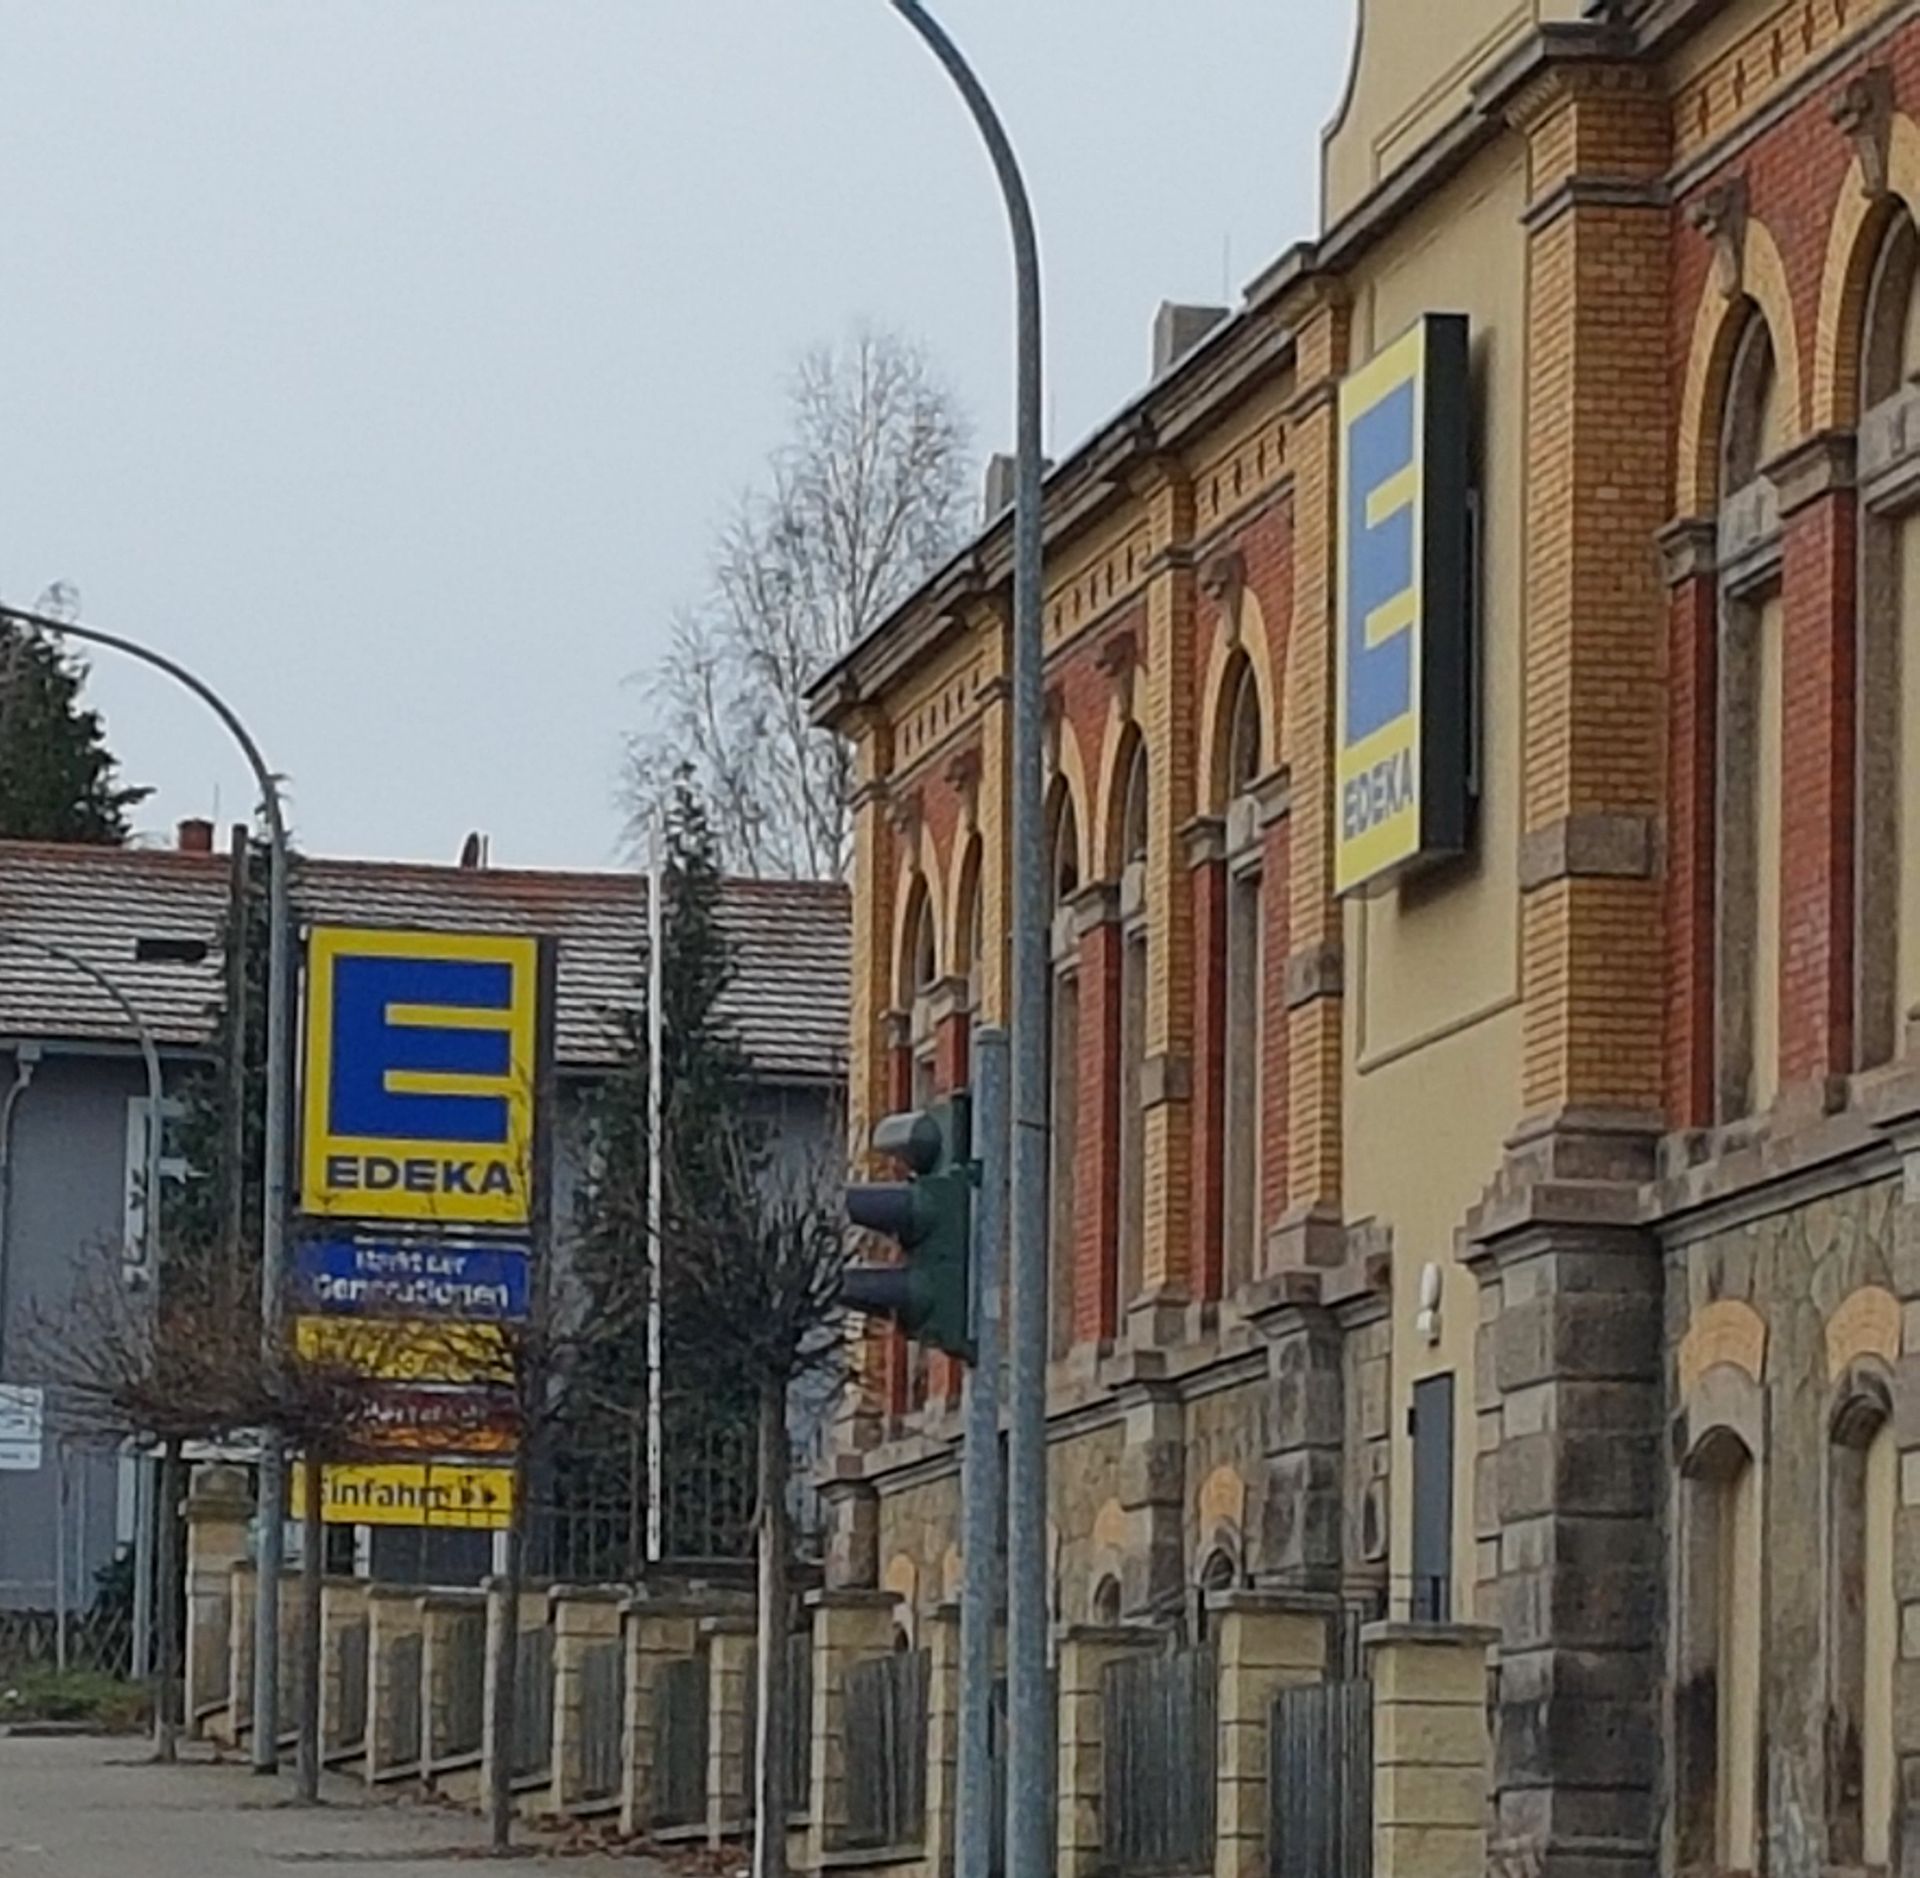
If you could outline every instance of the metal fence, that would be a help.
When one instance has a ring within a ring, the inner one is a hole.
[[[844,1684],[848,1846],[870,1848],[915,1845],[925,1837],[929,1659],[925,1651],[908,1651],[855,1664],[847,1672]]]
[[[1212,1650],[1204,1648],[1125,1658],[1107,1665],[1104,1672],[1104,1773],[1102,1819],[1104,1864],[1122,1874],[1209,1873],[1214,1866],[1218,1664]]]
[[[650,1813],[655,1826],[670,1828],[699,1824],[706,1816],[709,1709],[708,1664],[705,1655],[666,1661],[656,1670],[653,1703],[653,1758]]]
[[[511,1739],[510,1774],[515,1781],[535,1781],[551,1772],[554,1680],[553,1668],[554,1642],[552,1629],[544,1626],[519,1631],[517,1640]]]
[[[423,1696],[422,1685],[424,1638],[417,1632],[395,1638],[390,1655],[388,1700],[380,1720],[379,1761],[387,1769],[403,1769],[419,1763]]]
[[[0,1609],[0,1676],[47,1670],[84,1670],[121,1678],[130,1675],[132,1656],[132,1611],[119,1602],[100,1602],[89,1608],[58,1613],[52,1610]]]
[[[1372,1868],[1372,1686],[1359,1679],[1282,1691],[1274,1700],[1270,1728],[1269,1824],[1270,1867],[1274,1878],[1369,1878]]]
[[[617,1797],[623,1781],[624,1647],[618,1639],[590,1644],[583,1651],[580,1672],[581,1757],[580,1766],[580,1799],[591,1802]]]
[[[449,1619],[445,1735],[438,1750],[450,1759],[479,1752],[483,1743],[485,1668],[487,1621],[484,1611],[463,1611]]]
[[[336,1734],[337,1745],[344,1752],[359,1750],[365,1746],[368,1720],[369,1627],[365,1619],[342,1626],[337,1637],[340,1709]]]

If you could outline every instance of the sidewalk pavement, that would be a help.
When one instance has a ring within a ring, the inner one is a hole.
[[[287,1878],[304,1870],[380,1874],[380,1878],[446,1878],[483,1854],[484,1830],[471,1815],[405,1800],[371,1800],[355,1782],[329,1781],[326,1806],[313,1810],[289,1804],[287,1780],[259,1777],[241,1765],[213,1763],[200,1752],[176,1768],[154,1766],[141,1739],[35,1739],[0,1736],[0,1878]],[[530,1853],[485,1864],[488,1871],[552,1874],[552,1878],[660,1878],[664,1868],[646,1859]]]

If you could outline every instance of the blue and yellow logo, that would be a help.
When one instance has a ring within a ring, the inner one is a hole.
[[[1343,385],[1341,399],[1342,466],[1336,831],[1338,890],[1345,892],[1410,859],[1420,848],[1420,623],[1422,615],[1422,423],[1427,350],[1424,324],[1391,346]]]
[[[530,1218],[538,969],[538,941],[525,937],[319,927],[309,937],[302,1204],[308,1214],[366,1219],[523,1226]]]

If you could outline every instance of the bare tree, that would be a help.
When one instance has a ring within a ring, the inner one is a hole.
[[[838,347],[819,347],[803,357],[790,387],[791,436],[769,461],[765,483],[742,495],[713,547],[707,600],[677,617],[669,650],[643,680],[649,721],[629,745],[628,798],[636,829],[644,827],[684,766],[709,804],[727,870],[765,876],[837,878],[849,865],[849,753],[841,740],[812,726],[804,694],[825,667],[872,630],[956,549],[972,517],[965,493],[969,430],[955,400],[920,349],[896,334],[864,329]]]
[[[794,1168],[771,1166],[742,1138],[724,1156],[727,1203],[716,1206],[710,1192],[679,1197],[674,1210],[683,1221],[675,1285],[680,1346],[743,1379],[756,1396],[756,1521],[757,1611],[754,1770],[754,1878],[784,1878],[789,1756],[790,1515],[791,1427],[796,1386],[811,1379],[837,1382],[845,1348],[839,1299],[847,1252],[838,1169],[823,1159]]]

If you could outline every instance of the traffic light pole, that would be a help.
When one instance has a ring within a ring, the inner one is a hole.
[[[1047,1501],[1046,1374],[1048,1347],[1046,1036],[1048,993],[1043,815],[1042,496],[1042,303],[1037,238],[1025,182],[1004,126],[975,73],[919,0],[891,0],[896,10],[917,31],[959,89],[991,156],[1009,216],[1017,285],[1016,471],[1010,788],[1013,895],[1011,966],[1010,1392],[1008,1513],[1009,1711],[1008,1878],[1045,1878],[1051,1867],[1051,1764],[1055,1744],[1047,1682],[1047,1594],[1045,1544]]]
[[[1008,1038],[1004,1028],[980,1029],[971,1040],[974,1148],[980,1171],[971,1268],[975,1362],[967,1373],[962,1478],[963,1524],[962,1548],[960,1718],[956,1878],[991,1878],[993,1817],[991,1763],[991,1716],[999,1577],[999,1523],[1003,1504],[999,1459],[1009,1119]]]

